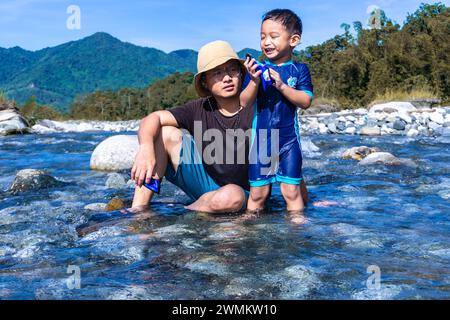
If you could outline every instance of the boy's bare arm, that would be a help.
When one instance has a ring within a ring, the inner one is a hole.
[[[274,84],[277,89],[294,105],[303,109],[308,109],[311,105],[312,100],[310,96],[306,92],[292,88],[283,82],[279,74],[274,70],[270,68],[270,74],[275,83]]]
[[[308,109],[311,105],[312,100],[311,98],[306,92],[294,89],[285,84],[283,84],[279,90],[292,104],[303,109]]]
[[[255,71],[258,66],[255,59],[248,56],[245,60],[244,65],[251,79],[249,83],[245,89],[241,92],[240,97],[240,102],[241,106],[245,107],[252,106],[256,100],[258,89],[260,82],[260,76],[262,72],[261,70]]]
[[[246,88],[241,92],[240,97],[240,102],[241,106],[246,107],[252,106],[254,103],[256,99],[259,85],[254,82],[255,81],[250,81]]]

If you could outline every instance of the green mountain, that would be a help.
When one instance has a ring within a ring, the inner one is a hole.
[[[80,40],[70,42],[54,47],[33,52],[17,47],[6,49],[0,48],[0,89],[4,90],[9,97],[14,99],[19,103],[23,103],[32,95],[36,96],[38,103],[50,105],[60,111],[66,111],[77,95],[81,95],[101,90],[117,90],[124,87],[133,88],[145,88],[155,80],[164,78],[173,73],[189,71],[195,73],[196,67],[197,52],[192,50],[179,50],[168,53],[152,48],[141,47],[121,41],[106,33],[100,32]]]
[[[76,95],[88,93],[99,90],[116,90],[123,87],[144,87],[156,79],[161,78],[178,71],[193,71],[195,66],[195,60],[193,53],[188,50],[184,50],[167,54],[157,49],[140,47],[129,43],[125,43],[105,33],[96,33],[90,37],[34,52],[27,51],[20,48],[1,49],[0,54],[1,61],[0,74],[0,87],[6,91],[7,95],[22,103],[31,95],[36,95],[38,103],[49,104],[59,110],[65,110]]]

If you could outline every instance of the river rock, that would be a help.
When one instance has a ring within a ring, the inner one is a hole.
[[[84,207],[84,210],[91,211],[106,211],[106,208],[108,204],[104,203],[91,203],[93,204],[89,204]]]
[[[107,188],[116,189],[122,188],[127,186],[127,183],[125,179],[121,174],[117,173],[110,173],[108,176],[108,178],[105,185],[106,185]]]
[[[42,170],[25,169],[18,172],[9,190],[11,193],[16,194],[32,190],[37,190],[58,187],[65,184],[65,183],[57,180],[51,176],[46,172]]]
[[[372,136],[377,136],[381,135],[381,128],[377,126],[373,127],[365,127],[361,128],[360,133],[361,135]]]
[[[435,112],[430,114],[430,120],[439,125],[443,125],[444,123],[444,118],[442,114],[438,112]]]
[[[438,124],[432,121],[431,120],[428,124],[428,128],[434,131],[438,130],[438,129],[442,127]]]
[[[393,124],[393,129],[401,131],[405,130],[406,124],[403,120],[396,120]]]
[[[359,162],[359,165],[371,165],[378,164],[391,165],[395,166],[404,165],[414,167],[416,167],[416,165],[412,160],[406,159],[402,159],[398,158],[391,154],[386,152],[376,152],[370,154]]]
[[[344,122],[339,121],[336,126],[337,130],[340,131],[344,131],[346,128],[346,126]]]
[[[450,127],[440,127],[435,130],[435,134],[442,136],[448,137],[449,135],[450,137]]]
[[[13,101],[9,101],[5,100],[0,102],[0,111],[8,110],[13,111],[18,111],[18,110],[15,103]]]
[[[106,207],[106,211],[109,212],[113,211],[120,210],[126,207],[126,205],[125,201],[121,199],[116,197],[117,198],[114,198],[108,203]]]
[[[14,109],[5,109],[0,112],[0,135],[5,135],[29,133],[31,131],[30,126],[27,120],[22,116]]]
[[[354,127],[348,127],[345,131],[346,134],[352,135],[356,133],[356,128]]]
[[[107,171],[115,171],[128,170],[132,168],[139,146],[137,136],[127,135],[117,135],[119,136],[114,136],[107,139],[102,142],[97,146],[92,154],[90,162],[90,167],[92,170]]]
[[[410,129],[407,134],[408,137],[415,137],[419,135],[419,131],[415,129]]]
[[[433,107],[441,104],[441,100],[437,98],[425,98],[423,99],[416,99],[411,101],[411,102],[415,107],[420,108],[431,108]]]
[[[369,113],[383,112],[387,112],[385,110],[386,109],[391,111],[394,110],[397,112],[403,112],[403,113],[415,111],[418,109],[410,102],[388,102],[390,103],[377,104],[371,107],[369,111]]]
[[[380,151],[378,148],[370,148],[366,146],[362,146],[358,147],[354,147],[345,151],[342,156],[343,159],[352,159],[360,161],[369,155]]]
[[[403,112],[398,114],[398,117],[402,120],[407,124],[409,124],[413,123],[413,118],[409,115],[405,113],[404,114]]]
[[[311,115],[325,113],[330,113],[339,111],[339,108],[335,106],[329,105],[318,105],[311,107],[304,111],[303,114],[307,115]]]
[[[337,133],[337,128],[335,123],[332,122],[328,124],[328,130],[333,134]]]

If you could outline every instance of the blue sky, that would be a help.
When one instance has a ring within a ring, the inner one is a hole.
[[[320,1],[290,0],[205,1],[197,0],[131,0],[127,1],[109,0],[0,0],[0,47],[7,48],[17,46],[30,50],[35,50],[82,38],[99,31],[107,32],[121,40],[148,47],[153,47],[169,52],[173,50],[188,48],[196,50],[207,42],[220,39],[229,41],[237,51],[247,47],[259,49],[259,35],[260,19],[263,13],[274,8],[289,8],[296,12],[303,19],[304,29],[302,43],[298,49],[322,42],[341,32],[340,25],[344,22],[351,23],[357,20],[365,23],[368,17],[367,8],[371,5],[376,5],[385,11],[388,17],[402,24],[408,13],[412,13],[423,3],[434,3],[438,1],[414,0],[324,0]],[[69,5],[78,5],[81,11],[81,30],[70,30],[65,26],[69,15],[66,11]],[[443,4],[449,5],[450,0],[441,0]]]

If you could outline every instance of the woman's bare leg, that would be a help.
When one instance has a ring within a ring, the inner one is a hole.
[[[174,167],[174,170],[177,170],[180,159],[179,157],[182,140],[182,133],[178,128],[172,127],[163,127],[155,142],[155,151],[156,163],[155,174],[153,178],[160,179],[164,176],[169,160]],[[132,209],[139,211],[147,208],[153,196],[154,192],[144,186],[140,187],[136,186],[133,200]]]

